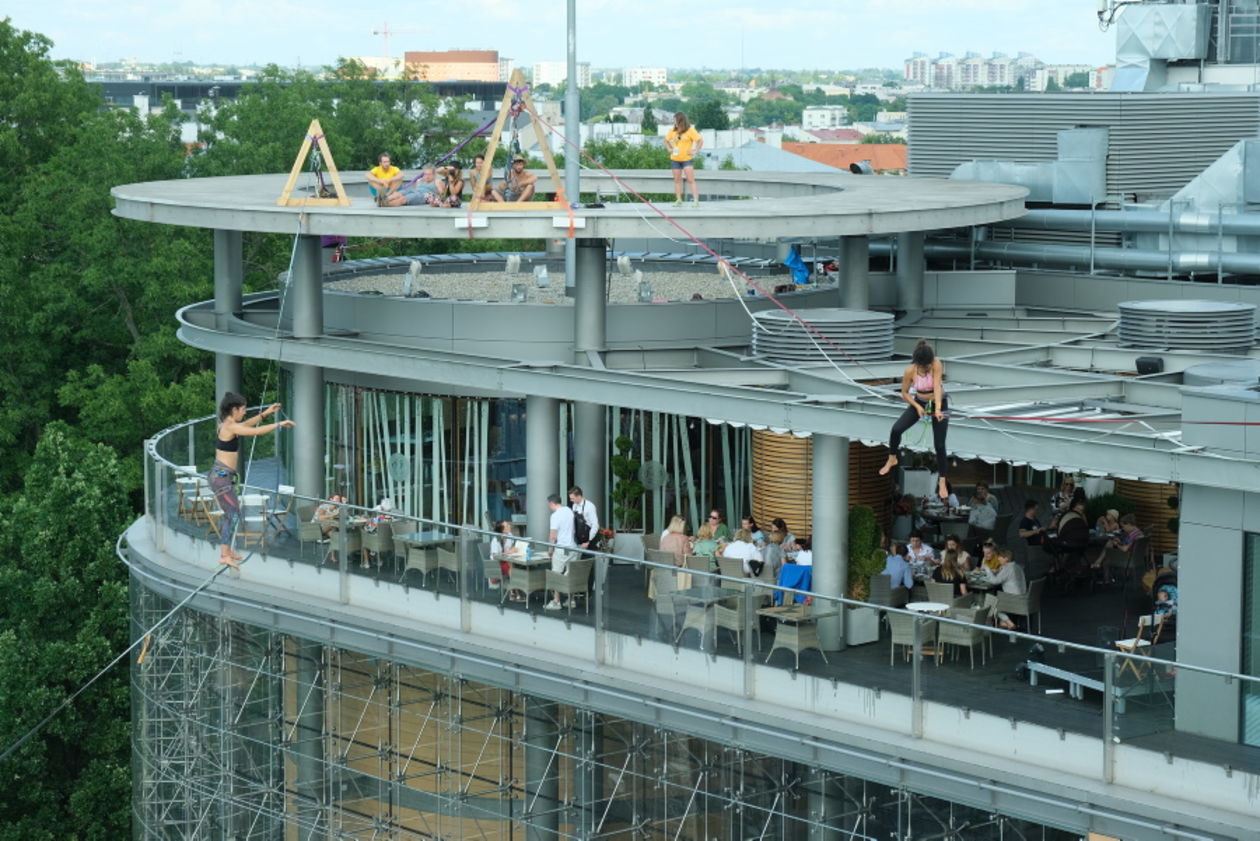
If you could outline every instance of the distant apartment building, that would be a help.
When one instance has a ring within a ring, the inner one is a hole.
[[[1034,77],[1046,64],[1032,55],[1022,52],[1015,59],[998,52],[987,58],[975,53],[967,53],[961,58],[948,53],[942,53],[933,59],[922,53],[915,53],[912,57],[905,59],[903,77],[907,83],[918,84],[937,90],[964,91],[986,86],[1017,87],[1022,84],[1029,90],[1034,90]]]
[[[532,79],[535,86],[546,84],[556,87],[566,82],[567,76],[567,62],[561,61],[536,62],[532,69]],[[592,86],[590,62],[579,62],[577,66],[578,88],[586,88]]]
[[[407,75],[412,78],[433,82],[457,80],[497,82],[501,80],[501,61],[497,50],[448,50],[444,51],[406,51],[404,57]]]
[[[639,86],[645,82],[649,82],[654,85],[662,85],[667,83],[667,69],[663,67],[626,67],[622,72],[622,86],[634,88]]]
[[[508,81],[515,67],[515,63],[513,58],[500,56],[499,61],[499,81]]]
[[[1083,74],[1088,80],[1096,69],[1092,65],[1069,64],[1061,64],[1057,65],[1045,65],[1036,69],[1029,77],[1027,88],[1031,91],[1046,91],[1052,79],[1058,88],[1065,88],[1068,78],[1077,74]],[[1085,87],[1090,86],[1087,80]]]
[[[825,105],[821,106],[807,106],[802,113],[802,129],[807,130],[838,128],[848,125],[848,111],[845,106],[837,105]]]

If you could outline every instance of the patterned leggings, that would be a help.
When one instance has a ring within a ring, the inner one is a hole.
[[[220,545],[231,546],[234,533],[240,518],[240,504],[235,491],[236,472],[222,463],[216,460],[208,475],[208,483],[224,515],[224,519],[220,535]]]

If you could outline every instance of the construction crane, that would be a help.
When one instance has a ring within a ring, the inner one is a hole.
[[[398,34],[419,34],[421,30],[413,29],[390,29],[389,24],[385,23],[381,28],[372,30],[372,35],[379,35],[383,37],[384,54],[387,59],[392,61],[392,54],[390,50],[390,36]]]

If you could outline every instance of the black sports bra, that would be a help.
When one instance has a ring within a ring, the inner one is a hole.
[[[240,438],[234,438],[228,441],[219,439],[216,434],[215,445],[215,450],[234,453],[239,451]]]

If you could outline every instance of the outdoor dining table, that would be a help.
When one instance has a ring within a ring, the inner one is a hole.
[[[684,622],[675,639],[676,643],[688,628],[695,628],[700,634],[700,649],[704,649],[704,639],[707,629],[713,628],[713,645],[716,652],[716,629],[714,619],[714,607],[723,601],[740,596],[744,591],[740,589],[709,586],[698,586],[676,591],[674,597],[686,600],[688,607]]]
[[[519,590],[525,594],[525,603],[527,604],[530,596],[537,591],[546,591],[546,572],[551,569],[551,558],[543,552],[529,557],[520,553],[491,555],[493,560],[501,562],[508,562],[511,566],[506,587],[501,590],[500,602],[507,600],[509,593]]]
[[[811,606],[802,604],[768,607],[757,611],[758,615],[770,617],[777,620],[774,640],[766,659],[766,663],[777,648],[786,648],[795,655],[795,668],[799,670],[799,656],[801,651],[812,648],[818,650],[824,661],[829,665],[817,634],[816,623],[818,619],[839,615],[837,610],[814,611]]]

